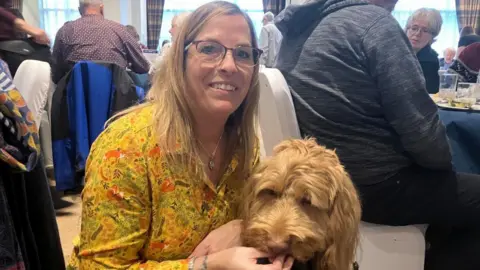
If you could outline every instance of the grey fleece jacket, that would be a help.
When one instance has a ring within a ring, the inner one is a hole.
[[[420,66],[407,38],[398,23],[387,11],[359,0],[314,0],[304,5],[291,5],[276,18],[276,25],[284,36],[276,66],[283,74],[291,88],[298,120],[302,134],[315,137],[319,143],[336,150],[341,160],[357,185],[367,185],[382,182],[405,168],[414,164],[433,170],[452,170],[451,154],[444,126],[439,119],[437,107],[428,95]]]

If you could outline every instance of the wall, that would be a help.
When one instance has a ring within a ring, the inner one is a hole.
[[[23,11],[22,13],[26,21],[30,24],[38,27],[40,24],[39,7],[38,0],[23,0]]]

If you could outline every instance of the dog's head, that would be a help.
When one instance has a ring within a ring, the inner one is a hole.
[[[242,235],[244,244],[272,254],[289,254],[299,261],[303,262],[313,259],[316,269],[333,270],[346,270],[350,268],[354,259],[358,238],[361,209],[359,200],[354,186],[334,151],[329,150],[319,145],[312,138],[303,140],[289,140],[281,143],[274,150],[273,156],[259,164],[248,181],[245,191],[245,198],[243,211],[244,219],[244,229]]]

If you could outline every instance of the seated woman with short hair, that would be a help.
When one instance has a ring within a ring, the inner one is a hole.
[[[240,192],[248,175],[258,159],[256,128],[256,116],[259,97],[258,60],[261,53],[257,46],[253,25],[249,17],[235,5],[227,2],[211,2],[197,9],[181,29],[162,68],[155,76],[148,103],[129,110],[110,123],[92,146],[86,169],[86,184],[83,194],[81,237],[70,265],[71,269],[282,269],[285,260],[279,256],[271,265],[256,265],[256,257],[271,257],[252,248],[238,247],[241,227],[236,212]]]
[[[424,77],[426,82],[426,86],[429,93],[437,93],[439,90],[439,77],[438,72],[440,68],[438,54],[431,46],[434,43],[435,39],[440,33],[443,21],[441,15],[438,10],[429,8],[422,8],[415,11],[408,19],[405,29],[408,38],[415,52],[423,72]]]

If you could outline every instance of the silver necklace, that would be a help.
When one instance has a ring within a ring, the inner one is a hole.
[[[215,161],[214,161],[216,154],[218,148],[221,140],[223,136],[223,132],[219,139],[213,152],[211,153],[208,164],[208,168],[210,169],[211,172],[215,167]],[[204,146],[200,140],[198,140],[200,145],[207,154],[208,154],[208,151]]]

